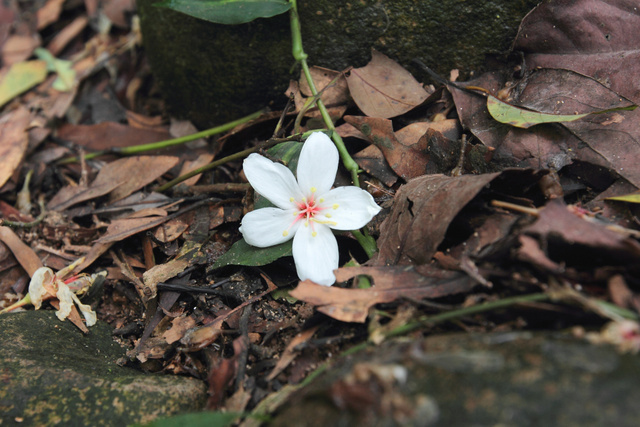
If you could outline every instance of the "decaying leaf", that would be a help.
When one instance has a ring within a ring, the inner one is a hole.
[[[80,186],[63,188],[48,204],[48,208],[52,210],[63,210],[73,205],[111,193],[111,200],[117,200],[125,197],[149,183],[155,180],[177,164],[179,158],[171,156],[134,156],[113,161],[101,169],[96,178],[87,189]]]
[[[409,72],[397,63],[379,52],[372,50],[372,59],[365,67],[353,69],[347,77],[347,81],[351,95],[360,109],[369,117],[390,118],[406,113],[427,99],[428,94]]]
[[[428,161],[428,156],[425,152],[425,147],[420,146],[419,141],[415,141],[413,145],[404,145],[397,139],[390,120],[382,118],[363,117],[351,116],[344,116],[345,121],[360,130],[384,155],[389,165],[394,171],[399,176],[406,180],[420,176],[425,174]]]
[[[460,273],[442,270],[434,277],[422,275],[412,267],[389,266],[391,267],[349,267],[336,270],[336,281],[345,281],[357,275],[366,275],[373,278],[374,286],[367,289],[347,289],[336,287],[328,287],[315,284],[310,281],[302,281],[290,294],[294,297],[314,305],[321,312],[340,321],[349,322],[364,322],[368,315],[369,310],[374,304],[391,302],[401,298],[436,298],[469,291],[477,283],[467,275]]]
[[[411,180],[397,192],[391,212],[381,227],[381,235],[378,241],[379,253],[377,264],[382,265],[411,264],[409,263],[423,264],[428,263],[443,239],[450,222],[465,205],[479,193],[481,189],[499,175],[498,173],[480,175],[465,175],[458,177],[451,177],[440,175],[427,175]]]
[[[30,112],[26,109],[22,107],[4,115],[0,121],[0,138],[2,142],[0,146],[0,184],[0,188],[7,182],[21,162],[28,145],[28,135],[27,128],[30,118]]]

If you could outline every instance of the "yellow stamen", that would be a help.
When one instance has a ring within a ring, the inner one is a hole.
[[[287,237],[289,233],[287,230],[284,230],[282,234],[284,236],[282,237]]]
[[[307,200],[306,197],[302,197],[302,202],[306,203]]]
[[[321,203],[322,203],[326,200],[324,198],[320,198],[319,201]]]
[[[338,209],[339,205],[337,204],[333,204],[332,207],[334,210]]]
[[[289,202],[294,202],[295,199],[292,197],[291,196],[289,200],[291,201]]]
[[[327,218],[331,218],[331,214],[326,214],[325,217]]]
[[[316,192],[318,190],[314,187],[310,187],[312,188],[310,189],[312,193]]]
[[[305,221],[304,226],[307,227],[309,226],[309,222],[307,221]]]
[[[316,237],[317,236],[317,232],[313,231],[312,233],[312,237]]]

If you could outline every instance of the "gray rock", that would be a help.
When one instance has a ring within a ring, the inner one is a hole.
[[[205,385],[196,379],[166,375],[148,374],[129,368],[118,366],[115,361],[125,355],[125,350],[113,341],[110,326],[100,321],[91,328],[89,335],[84,335],[68,321],[62,322],[57,319],[53,311],[40,310],[0,315],[0,425],[30,425],[99,426],[123,426],[138,422],[148,422],[160,416],[199,410],[203,407],[206,399]]]
[[[394,340],[339,361],[337,365],[287,403],[273,421],[272,426],[348,426],[361,425],[384,426],[404,425],[427,426],[573,426],[595,425],[640,426],[640,408],[637,404],[640,398],[640,359],[635,355],[621,355],[611,346],[596,346],[566,335],[520,332],[482,335],[462,335],[436,336],[417,341]]]
[[[411,65],[412,58],[419,58],[446,77],[452,68],[462,69],[463,77],[483,69],[487,55],[501,54],[509,49],[521,20],[540,0],[365,0],[344,2],[332,0],[298,0],[305,52],[309,54],[309,64],[340,70],[350,66],[361,67],[369,61],[371,47],[396,60],[417,74],[417,69]],[[152,5],[159,0],[139,0],[137,4],[141,20],[145,48],[158,83],[174,114],[188,117],[200,126],[207,126],[235,119],[255,111],[275,101],[276,106],[287,101],[283,94],[291,78],[298,79],[300,73],[295,67],[291,52],[288,13],[269,19],[259,19],[247,24],[229,26],[213,24]]]

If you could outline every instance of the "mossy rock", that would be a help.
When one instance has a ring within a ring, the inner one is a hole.
[[[552,333],[509,332],[480,334],[457,334],[416,339],[394,339],[381,345],[336,361],[333,367],[309,385],[295,393],[270,423],[272,427],[295,426],[472,426],[640,426],[640,388],[636,386],[640,378],[640,359],[634,354],[621,354],[612,346],[597,346],[565,334]]]
[[[68,321],[62,322],[57,319],[54,312],[42,310],[0,315],[0,371],[2,375],[0,386],[0,424],[4,425],[89,426],[124,426],[140,422],[148,422],[160,416],[200,410],[204,405],[206,398],[206,387],[201,381],[191,378],[164,375],[148,374],[129,368],[119,366],[116,361],[125,355],[125,350],[113,340],[110,326],[99,321],[86,336]]]
[[[298,0],[305,52],[309,54],[310,64],[340,70],[350,66],[362,66],[369,62],[372,47],[398,61],[418,75],[410,61],[418,57],[445,77],[454,68],[460,69],[464,76],[482,71],[488,55],[498,55],[508,51],[521,19],[540,1],[536,0],[387,0],[365,0],[342,2],[326,0]],[[233,26],[213,24],[166,9],[153,6],[159,0],[139,0],[137,4],[141,20],[144,43],[153,72],[173,114],[188,118],[203,127],[230,121],[269,105],[279,109],[286,100],[284,93],[290,80],[300,77],[291,54],[289,19],[287,14]]]

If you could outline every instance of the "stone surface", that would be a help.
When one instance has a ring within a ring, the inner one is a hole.
[[[540,1],[534,0],[367,0],[340,2],[333,0],[298,0],[304,47],[309,56],[310,64],[340,70],[350,66],[361,67],[369,61],[371,47],[398,61],[418,76],[424,75],[411,65],[412,58],[419,58],[446,77],[453,67],[462,70],[464,76],[472,71],[481,72],[487,55],[501,54],[509,49],[521,19]],[[145,46],[153,71],[173,113],[188,117],[200,126],[207,126],[235,119],[255,111],[273,102],[278,106],[287,102],[283,94],[291,78],[298,79],[299,75],[291,55],[289,18],[287,14],[268,19],[259,19],[247,24],[228,26],[213,24],[165,9],[152,6],[159,0],[138,0]]]
[[[105,426],[123,426],[138,422],[147,422],[159,416],[198,410],[203,407],[206,397],[205,385],[197,379],[165,375],[146,374],[133,369],[118,366],[115,361],[124,356],[125,350],[112,340],[110,326],[100,321],[85,336],[69,322],[60,322],[52,311],[42,310],[0,315],[0,425],[24,425]]]
[[[359,425],[392,426],[396,425],[435,426],[574,426],[595,425],[640,426],[640,408],[637,404],[640,398],[640,359],[635,355],[621,355],[611,346],[598,346],[564,335],[522,332],[479,335],[434,336],[420,341],[392,341],[343,360],[296,396],[273,420],[272,426],[344,426]]]

